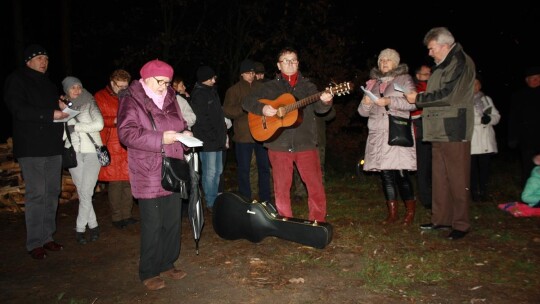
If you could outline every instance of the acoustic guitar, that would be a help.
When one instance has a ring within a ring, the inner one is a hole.
[[[353,86],[351,82],[343,82],[343,83],[333,86],[327,88],[323,91],[297,101],[293,95],[289,93],[284,93],[274,100],[264,99],[260,99],[259,102],[269,105],[277,109],[276,115],[271,117],[257,115],[250,112],[248,114],[248,122],[250,131],[254,139],[258,141],[265,141],[273,137],[280,128],[291,126],[297,122],[299,117],[298,109],[319,100],[321,95],[326,92],[338,96],[349,93],[352,89]]]

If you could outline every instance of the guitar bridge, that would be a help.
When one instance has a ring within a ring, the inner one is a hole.
[[[267,125],[266,118],[264,115],[262,118],[262,125],[263,129],[267,129]]]

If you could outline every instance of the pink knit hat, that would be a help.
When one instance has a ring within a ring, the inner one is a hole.
[[[165,62],[156,59],[146,63],[140,70],[140,74],[143,79],[147,79],[147,78],[159,76],[166,77],[172,79],[174,73],[173,69],[170,65]]]

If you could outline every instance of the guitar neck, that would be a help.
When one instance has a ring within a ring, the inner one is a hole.
[[[284,107],[285,113],[288,113],[295,110],[310,104],[320,99],[320,95],[321,96],[323,92],[319,92],[315,94],[307,97]]]

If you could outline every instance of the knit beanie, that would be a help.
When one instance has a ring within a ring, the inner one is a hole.
[[[400,61],[400,57],[398,52],[393,49],[388,48],[381,51],[378,57],[378,61],[379,63],[382,58],[386,58],[389,59],[395,63],[395,67],[397,67],[399,65]]]
[[[255,62],[254,65],[256,74],[257,73],[265,73],[265,69],[264,65],[260,62]]]
[[[525,77],[527,77],[535,75],[540,75],[540,66],[529,67],[525,72]]]
[[[215,76],[216,76],[216,74],[212,68],[208,66],[202,66],[198,68],[196,75],[197,75],[197,79],[199,82],[203,82]]]
[[[146,79],[152,77],[160,76],[165,77],[172,79],[174,71],[170,65],[165,62],[156,59],[146,63],[141,69],[140,72],[142,79]]]
[[[247,72],[255,71],[255,68],[254,63],[252,60],[246,59],[242,61],[240,65],[240,74]]]
[[[24,60],[25,64],[33,58],[40,55],[46,55],[48,56],[47,52],[42,46],[35,44],[31,44],[33,45],[30,45],[25,49],[23,54]]]
[[[83,88],[82,83],[78,78],[71,76],[66,76],[62,82],[63,89],[66,94],[70,93],[69,92],[69,89],[75,85],[79,85]]]

